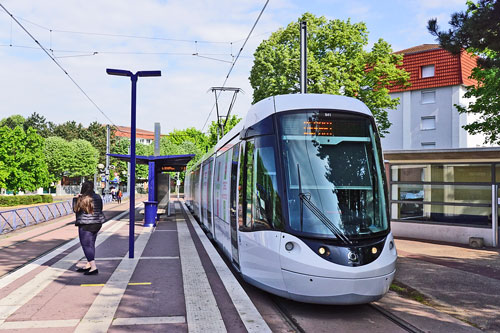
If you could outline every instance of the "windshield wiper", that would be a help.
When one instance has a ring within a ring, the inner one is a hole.
[[[310,194],[306,194],[302,192],[301,180],[300,173],[300,169],[299,164],[297,164],[298,180],[299,189],[300,209],[300,223],[301,231],[303,231],[303,204],[329,229],[335,236],[347,245],[352,246],[351,240],[326,216],[323,213],[310,199]]]

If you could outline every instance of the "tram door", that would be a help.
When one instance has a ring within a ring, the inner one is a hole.
[[[238,221],[238,174],[239,153],[240,145],[239,143],[234,146],[232,151],[231,170],[230,198],[230,222],[231,244],[232,260],[235,265],[239,268],[239,260],[238,241],[237,237]]]

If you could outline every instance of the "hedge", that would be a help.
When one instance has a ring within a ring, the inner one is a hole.
[[[27,205],[41,203],[50,203],[54,201],[52,195],[13,195],[11,196],[0,196],[0,206],[8,206]]]

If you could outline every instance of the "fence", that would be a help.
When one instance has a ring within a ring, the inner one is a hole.
[[[72,200],[65,201],[49,204],[15,209],[3,211],[0,211],[0,235],[8,233],[18,229],[30,226],[49,221],[53,219],[68,215],[73,213],[72,204]],[[106,195],[102,197],[104,205],[112,202],[112,198],[111,195]],[[128,197],[128,193],[124,193],[123,198]]]

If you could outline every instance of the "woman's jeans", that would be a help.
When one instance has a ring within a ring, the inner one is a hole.
[[[86,258],[88,262],[95,260],[95,245],[97,234],[101,227],[101,224],[92,224],[90,225],[79,225],[79,237],[82,248]]]

